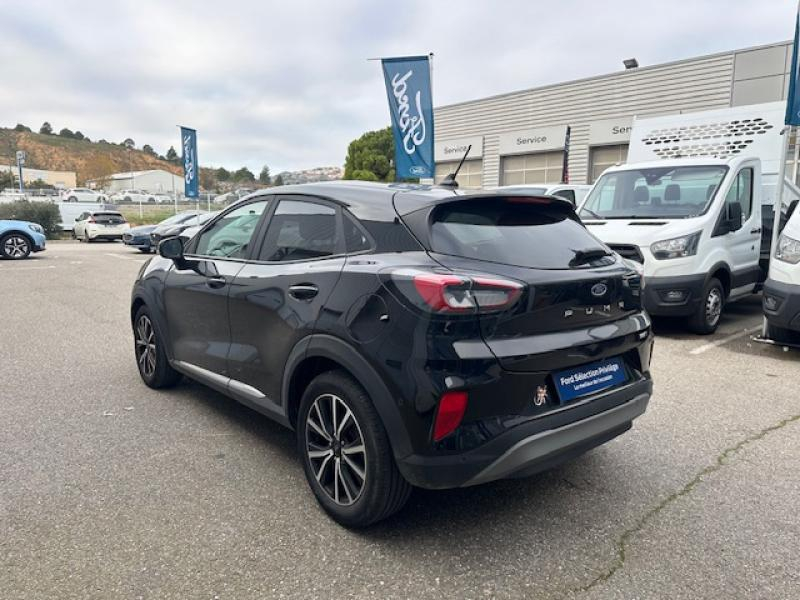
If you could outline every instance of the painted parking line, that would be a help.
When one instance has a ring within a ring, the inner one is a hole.
[[[126,256],[117,254],[109,253],[103,253],[107,256],[113,257],[118,259],[132,261],[140,262],[144,262],[148,259],[143,259],[138,257],[132,256]]]
[[[55,265],[39,266],[17,266],[11,267],[7,265],[0,265],[0,271],[6,271],[10,272],[12,271],[31,270],[54,269],[57,267]]]
[[[689,352],[690,355],[698,355],[710,350],[718,347],[740,338],[744,337],[760,330],[762,326],[758,325],[730,335],[710,343],[705,344],[694,349]]]

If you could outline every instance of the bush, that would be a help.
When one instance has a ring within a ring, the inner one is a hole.
[[[12,219],[32,222],[37,223],[43,227],[48,238],[58,237],[62,231],[60,225],[61,219],[60,212],[56,204],[45,202],[16,201],[9,203],[0,203],[0,219]]]

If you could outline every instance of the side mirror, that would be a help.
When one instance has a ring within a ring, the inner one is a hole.
[[[76,217],[75,220],[75,222],[79,222],[80,221],[80,217]]]
[[[728,204],[728,219],[729,231],[736,231],[742,228],[743,221],[743,212],[741,204],[738,202]]]
[[[158,248],[159,255],[165,258],[175,261],[179,261],[183,259],[184,245],[183,240],[178,237],[171,237],[163,240],[159,243]]]

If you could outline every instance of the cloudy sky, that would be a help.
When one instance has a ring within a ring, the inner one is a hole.
[[[276,171],[343,164],[347,143],[365,131],[388,125],[388,111],[379,64],[366,58],[434,52],[434,102],[439,105],[619,70],[623,59],[634,55],[644,65],[788,39],[793,35],[794,0],[456,0],[214,1],[193,0],[76,1],[4,0],[0,56],[0,126],[23,122],[36,130],[46,119],[56,128],[78,129],[91,138],[118,141],[131,136],[139,146],[148,142],[161,154],[172,144],[178,147],[178,123],[198,129],[200,164],[232,168],[246,165],[257,172],[264,163]]]

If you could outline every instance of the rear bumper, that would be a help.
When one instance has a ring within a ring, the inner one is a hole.
[[[703,290],[706,283],[706,274],[692,275],[668,277],[654,277],[646,278],[643,294],[643,303],[645,308],[651,315],[660,316],[688,316],[694,313],[702,301]],[[670,292],[681,292],[684,296],[677,300],[671,299],[666,295]]]
[[[438,489],[470,486],[505,478],[529,476],[552,467],[577,456],[627,431],[631,426],[633,420],[645,412],[652,392],[652,380],[648,377],[624,387],[600,394],[588,402],[611,407],[574,421],[569,419],[569,412],[573,410],[580,415],[579,405],[564,411],[554,425],[553,418],[544,418],[521,425],[469,452],[441,457],[412,455],[398,462],[401,472],[410,483],[419,487]]]
[[[800,286],[775,281],[767,278],[763,288],[763,304],[765,317],[771,325],[785,329],[800,331]]]
[[[107,240],[109,241],[122,240],[123,234],[119,233],[118,234],[110,233],[98,233],[93,235],[92,233],[88,233],[88,237],[92,240]]]

